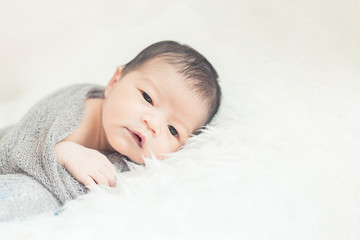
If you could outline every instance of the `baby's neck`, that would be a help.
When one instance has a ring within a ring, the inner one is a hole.
[[[63,139],[67,141],[72,141],[81,145],[88,148],[95,149],[101,151],[110,151],[111,149],[108,143],[103,129],[102,120],[102,109],[103,99],[95,98],[90,98],[85,101],[85,109],[84,116],[82,121],[76,129],[67,138]]]

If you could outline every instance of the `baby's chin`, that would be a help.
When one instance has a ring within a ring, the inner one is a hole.
[[[132,161],[137,164],[144,165],[145,162],[143,158],[137,158],[131,159],[130,157],[131,161]]]
[[[140,165],[144,165],[145,163],[144,156],[142,153],[141,155],[137,154],[128,154],[130,155],[126,155],[131,161],[135,163]]]
[[[163,154],[151,154],[144,156],[145,155],[134,157],[135,158],[130,158],[132,162],[136,163],[137,164],[144,165],[145,163],[145,159],[152,159],[163,160],[167,157]]]

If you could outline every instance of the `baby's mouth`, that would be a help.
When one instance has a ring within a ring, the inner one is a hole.
[[[138,143],[141,147],[141,144],[142,140],[140,136],[135,133],[134,132],[135,135],[138,139]]]
[[[143,146],[145,142],[145,138],[141,133],[132,131],[127,128],[126,129],[128,130],[132,137],[139,147],[142,147]]]

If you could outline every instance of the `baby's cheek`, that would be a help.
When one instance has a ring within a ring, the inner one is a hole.
[[[156,159],[163,160],[165,159],[165,156],[162,154],[158,154],[156,157],[158,158]]]
[[[154,155],[157,159],[161,160],[166,159],[166,155],[175,152],[183,145],[178,143],[180,142],[170,141],[167,139],[163,141],[157,141],[156,144],[155,144],[150,147],[144,152],[144,156],[150,157],[150,158]]]
[[[179,150],[182,145],[178,144],[173,144],[169,145],[166,149],[164,149],[162,153],[164,154],[168,154],[173,153]]]

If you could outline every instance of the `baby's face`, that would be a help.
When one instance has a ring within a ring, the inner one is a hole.
[[[206,122],[208,112],[208,108],[205,103],[201,101],[194,91],[190,89],[185,79],[170,65],[157,59],[153,59],[144,64],[139,68],[126,74],[125,76],[121,77],[121,68],[118,69],[109,83],[105,91],[102,119],[104,131],[108,142],[108,149],[117,151],[128,157],[133,161],[140,164],[144,163],[143,157],[150,157],[152,153],[159,159],[163,158],[165,154],[177,151],[184,143],[186,139]]]

